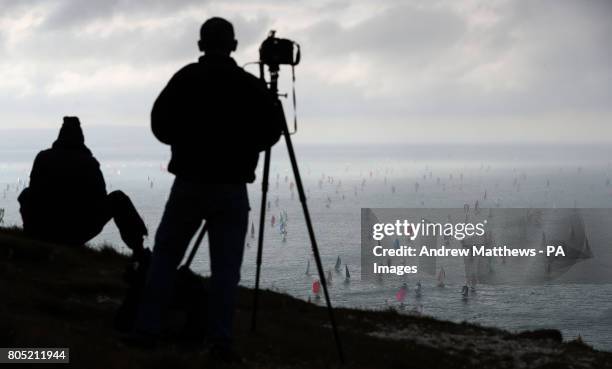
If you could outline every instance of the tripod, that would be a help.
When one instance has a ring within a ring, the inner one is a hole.
[[[287,147],[299,197],[301,203],[312,248],[313,255],[317,268],[321,284],[323,288],[326,304],[340,362],[344,364],[344,355],[329,295],[326,281],[312,224],[304,190],[295,154],[284,112],[282,104],[278,97],[278,85],[279,65],[268,65],[270,77],[269,89],[274,97],[280,117],[282,126],[282,131]],[[255,332],[258,305],[259,287],[262,258],[265,221],[270,163],[271,151],[269,147],[265,152],[262,185],[262,197],[259,224],[258,243],[256,266],[256,275],[251,326],[251,330]],[[265,82],[264,69],[264,64],[259,62],[260,79]]]

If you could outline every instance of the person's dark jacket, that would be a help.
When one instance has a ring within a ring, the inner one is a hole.
[[[178,177],[204,183],[242,183],[254,181],[259,152],[271,147],[280,137],[282,124],[280,118],[281,111],[263,82],[238,66],[230,56],[206,55],[200,58],[199,62],[185,66],[172,77],[155,102],[151,115],[151,125],[154,135],[162,142],[171,146],[172,156],[167,169]]]
[[[70,122],[63,125],[57,140],[53,143],[52,148],[41,151],[36,157],[31,171],[29,187],[25,189],[19,197],[25,230],[48,235],[65,232],[65,225],[69,223],[75,234],[92,224],[97,223],[97,219],[104,216],[105,211],[106,185],[98,163],[84,143],[82,132],[78,123]]]

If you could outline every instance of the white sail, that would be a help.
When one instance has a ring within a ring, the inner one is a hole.
[[[445,284],[445,271],[443,267],[441,267],[437,277],[438,281],[438,285],[439,287],[443,287]]]

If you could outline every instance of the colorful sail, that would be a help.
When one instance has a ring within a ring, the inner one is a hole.
[[[315,280],[312,285],[312,292],[317,295],[319,294],[321,289],[321,285],[319,280]]]
[[[396,300],[399,302],[403,303],[406,297],[408,288],[406,284],[404,284],[398,291],[396,294]]]

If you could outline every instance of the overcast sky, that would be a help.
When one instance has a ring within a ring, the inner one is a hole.
[[[297,139],[306,142],[421,141],[561,141],[565,142],[612,141],[612,1],[565,0],[531,1],[397,1],[393,0],[349,1],[239,0],[235,1],[89,0],[0,0],[0,128],[58,126],[63,115],[79,115],[84,125],[138,125],[148,132],[149,112],[157,94],[176,70],[200,56],[196,45],[200,24],[210,16],[222,16],[233,22],[240,47],[234,58],[241,64],[258,59],[257,48],[270,29],[277,29],[279,37],[291,38],[302,44],[303,58],[297,69],[297,89],[301,132]],[[290,78],[290,70],[282,71],[285,82]],[[287,113],[291,114],[290,104],[286,103]]]

